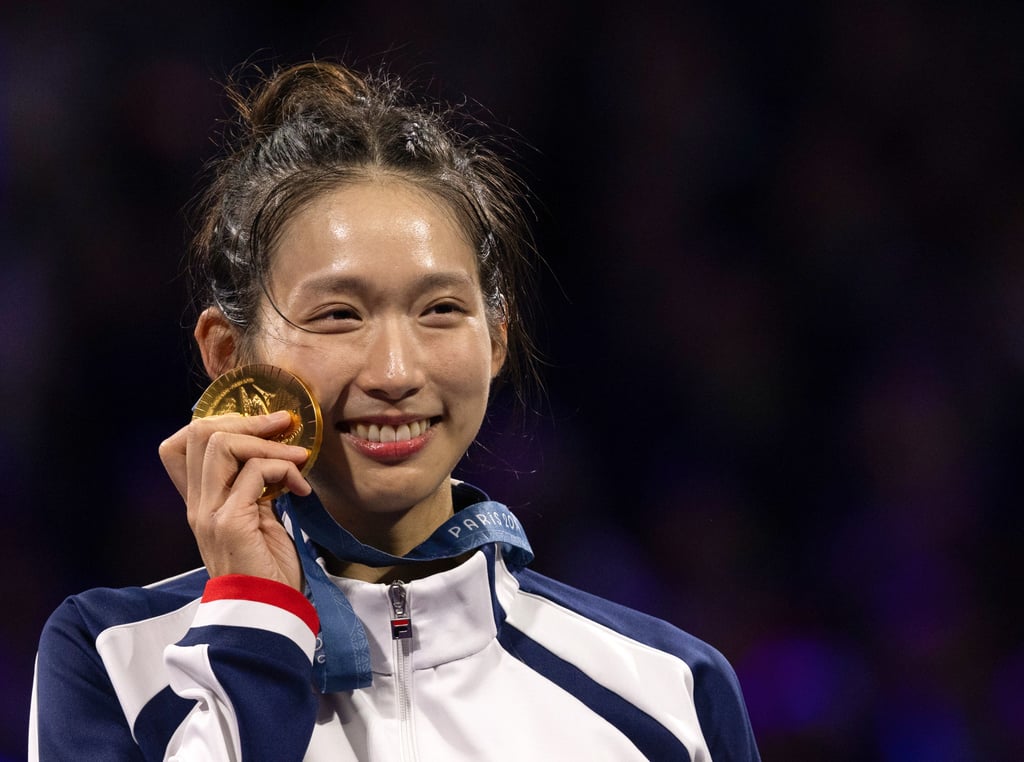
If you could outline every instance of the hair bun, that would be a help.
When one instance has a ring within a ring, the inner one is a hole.
[[[366,81],[358,74],[341,65],[327,62],[308,62],[275,73],[256,90],[246,96],[234,90],[232,97],[241,119],[249,125],[254,134],[263,135],[272,132],[288,121],[304,114],[328,113],[348,110],[359,101],[364,101],[369,91]]]

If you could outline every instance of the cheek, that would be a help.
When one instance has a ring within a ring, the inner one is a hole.
[[[444,363],[443,376],[448,379],[447,384],[453,395],[453,404],[461,404],[470,407],[482,409],[486,407],[492,380],[492,361],[491,344],[489,338],[485,341],[476,341],[466,348],[464,352],[449,356]]]
[[[266,363],[284,368],[301,379],[311,390],[322,406],[332,404],[339,394],[341,381],[349,377],[351,370],[344,361],[344,355],[340,358],[335,356],[325,348],[312,342],[300,342],[276,337],[271,337],[253,345],[253,362]]]

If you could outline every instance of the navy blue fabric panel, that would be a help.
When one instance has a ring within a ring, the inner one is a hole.
[[[499,631],[505,618],[505,613],[501,607],[497,597],[496,588],[495,566],[496,562],[496,547],[492,544],[481,547],[480,552],[485,556],[491,600],[492,611],[497,628]]]
[[[613,692],[597,683],[578,668],[557,656],[506,622],[499,635],[499,642],[512,655],[575,697],[629,738],[648,760],[655,762],[684,762],[690,759],[687,749],[672,733],[650,716]]]
[[[193,700],[187,700],[175,694],[170,688],[166,687],[145,705],[136,719],[134,730],[135,737],[146,759],[157,760],[163,759],[166,753],[166,748],[175,731],[197,703]]]
[[[242,741],[242,758],[248,762],[302,760],[309,743],[317,715],[318,699],[313,690],[311,665],[303,651],[284,635],[252,628],[211,625],[192,629],[178,645],[208,644],[209,659],[217,679],[227,693],[234,708]]]
[[[143,760],[142,754],[132,737],[101,660],[93,645],[94,636],[84,621],[76,599],[67,599],[51,616],[42,633],[38,652],[36,689],[37,697],[39,755],[42,760],[58,762],[65,760]]]
[[[738,680],[732,667],[720,652],[701,640],[664,621],[571,587],[530,570],[515,571],[521,591],[538,595],[639,642],[677,657],[689,665],[694,677],[694,700],[702,732],[715,762],[752,762],[760,759]]]
[[[185,597],[190,600],[201,596],[209,577],[208,573],[205,568],[199,568],[187,573],[156,583],[147,588],[149,596],[168,596]]]
[[[208,578],[205,570],[198,570],[150,589],[134,587],[116,589],[110,588],[96,588],[70,598],[77,606],[83,623],[94,639],[104,630],[112,626],[135,622],[166,614],[187,605],[201,596]]]

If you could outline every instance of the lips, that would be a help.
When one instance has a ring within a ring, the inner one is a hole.
[[[365,456],[378,462],[392,464],[401,462],[415,455],[425,447],[434,435],[434,425],[439,419],[425,419],[401,422],[402,423],[362,422],[353,422],[342,428],[344,437],[355,450]]]

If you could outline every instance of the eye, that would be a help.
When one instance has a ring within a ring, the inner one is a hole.
[[[462,317],[468,313],[462,304],[455,301],[447,300],[437,302],[429,306],[423,313],[423,318],[427,325],[443,327],[455,323]]]
[[[441,314],[460,313],[464,312],[461,306],[457,304],[449,302],[443,302],[432,306],[428,309],[428,313]]]
[[[353,308],[343,305],[327,307],[314,314],[311,321],[318,331],[338,331],[351,330],[358,326],[362,321],[360,314]]]
[[[358,314],[353,310],[349,308],[341,308],[332,310],[324,315],[323,319],[336,321],[347,320],[355,320],[359,319]]]

